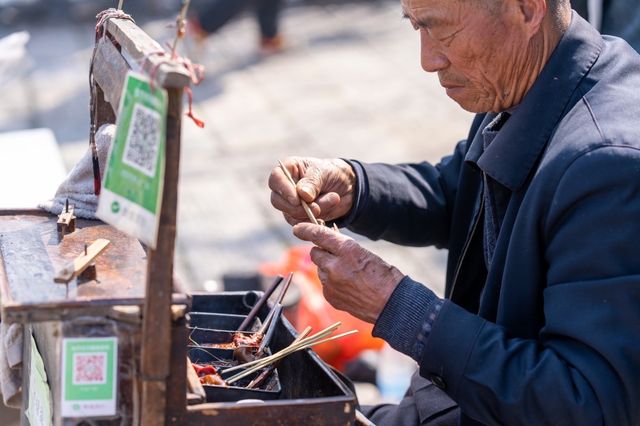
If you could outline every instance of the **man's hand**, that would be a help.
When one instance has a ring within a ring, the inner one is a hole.
[[[343,160],[337,159],[320,159],[304,157],[289,157],[282,162],[297,183],[295,189],[279,167],[275,167],[272,171],[269,178],[269,186],[272,191],[271,196],[271,203],[277,209],[283,212],[286,221],[292,225],[308,220],[306,215],[300,203],[300,198],[308,203],[315,217],[327,221],[337,219],[347,214],[352,207],[354,190],[356,177],[350,165]]]
[[[365,249],[352,239],[329,228],[308,223],[301,223],[293,227],[294,235],[303,240],[313,242],[316,246],[311,251],[311,259],[318,267],[318,274],[323,286],[324,298],[337,309],[345,311],[367,322],[374,323],[382,311],[392,293],[404,276],[398,269],[388,264],[376,255]]]

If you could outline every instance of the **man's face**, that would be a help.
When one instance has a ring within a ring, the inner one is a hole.
[[[421,65],[426,72],[437,72],[440,83],[446,89],[447,95],[458,103],[463,109],[474,112],[503,111],[521,100],[512,98],[519,78],[517,70],[522,68],[522,57],[528,41],[514,19],[507,19],[503,4],[508,2],[489,0],[401,0],[403,11],[415,29],[420,32],[421,46]]]

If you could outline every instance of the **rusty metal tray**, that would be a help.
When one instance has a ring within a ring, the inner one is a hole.
[[[125,305],[142,305],[145,293],[146,253],[138,241],[99,221],[76,219],[76,230],[59,241],[56,229],[57,216],[36,210],[21,211],[0,211],[0,294],[2,305],[2,320],[7,322],[51,320],[73,315],[74,310],[96,309],[102,306]],[[53,279],[56,271],[83,251],[85,243],[89,244],[100,237],[110,240],[110,245],[96,260],[97,279],[75,285],[57,284]]]

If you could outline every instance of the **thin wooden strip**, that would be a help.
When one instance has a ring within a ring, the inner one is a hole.
[[[129,69],[128,65],[120,53],[116,48],[108,37],[102,37],[98,42],[93,69],[93,77],[103,91],[105,100],[111,105],[113,111],[117,111],[120,103],[120,98],[126,75]]]
[[[77,257],[70,263],[66,265],[63,269],[58,272],[54,278],[54,282],[59,283],[67,283],[83,272],[96,257],[106,249],[110,242],[108,239],[98,239],[87,248],[86,252]]]
[[[299,197],[302,206],[309,219],[312,223],[317,225],[321,223],[316,219],[309,206],[304,200]],[[289,181],[293,186],[297,195],[296,184],[288,170],[280,160],[278,160],[279,165],[281,169]]]
[[[189,74],[183,66],[176,62],[168,63],[169,53],[163,49],[161,45],[154,40],[134,23],[125,19],[111,18],[107,20],[107,30],[124,49],[126,49],[130,56],[141,65],[148,73],[157,68],[155,72],[155,81],[161,86],[165,88],[181,88],[189,86],[191,82]],[[165,51],[163,56],[155,54],[159,51]]]
[[[226,380],[226,384],[231,384],[238,380],[247,376],[281,359],[286,357],[295,352],[309,348],[313,346],[335,340],[358,332],[358,330],[352,330],[347,332],[324,339],[315,339],[307,343],[298,342],[297,344],[293,344],[270,357],[264,358],[261,360],[262,362],[256,364],[242,372],[235,375]]]
[[[288,350],[290,350],[296,345],[303,345],[311,341],[325,337],[331,333],[341,325],[341,322],[337,322],[332,325],[326,328],[311,336],[305,338],[298,342],[294,343],[283,349],[277,353],[268,357],[263,358],[249,362],[225,369],[220,373],[226,373],[240,369],[244,369],[249,367],[260,363],[266,360],[274,359],[277,355]]]

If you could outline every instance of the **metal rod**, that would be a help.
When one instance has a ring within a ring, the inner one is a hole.
[[[292,281],[293,273],[290,273],[285,283],[282,287],[276,299],[275,303],[258,332],[260,334],[264,334],[267,328],[274,317],[274,313],[279,305],[281,305],[285,295]]]
[[[275,329],[279,320],[283,310],[282,305],[278,303],[274,309],[269,322],[268,328],[264,331],[264,335],[261,342],[257,352],[257,356],[260,357],[265,349],[265,348],[269,346],[270,341],[275,333]]]
[[[278,275],[275,280],[271,285],[265,292],[263,296],[258,300],[249,313],[245,319],[238,328],[237,332],[238,331],[244,331],[252,323],[256,316],[258,312],[267,301],[284,278],[282,275]]]

